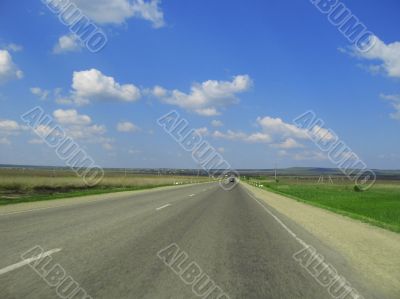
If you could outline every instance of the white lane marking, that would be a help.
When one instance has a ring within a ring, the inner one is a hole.
[[[24,266],[34,261],[41,259],[54,253],[56,253],[62,250],[63,249],[57,248],[56,248],[43,253],[35,257],[29,258],[17,263],[6,267],[2,269],[0,269],[0,275],[4,274],[11,271],[15,270]]]
[[[117,200],[122,199],[118,197],[116,198],[112,198],[106,197],[106,198],[91,200],[86,201],[77,203],[68,202],[67,204],[54,206],[39,208],[32,209],[28,210],[17,211],[13,212],[5,213],[4,214],[0,213],[0,217],[5,216],[17,214],[21,214],[30,212],[41,211],[39,210],[55,209],[65,207],[70,207],[75,206],[92,204],[103,201]],[[163,190],[151,189],[153,190],[145,190],[143,191],[148,191],[150,192],[145,192],[144,194],[159,192]],[[143,194],[143,193],[139,193],[137,194],[133,194],[130,196],[139,196]],[[106,194],[98,194],[101,195],[112,195],[116,193],[108,193],[110,194],[104,193]],[[59,200],[65,199],[69,199],[67,198],[62,198]],[[182,186],[185,187],[190,187],[190,185],[188,186]],[[175,191],[176,189],[175,190],[171,189],[169,190]],[[123,195],[125,194],[120,194]]]
[[[165,205],[164,205],[155,209],[158,211],[167,207],[171,206],[171,204],[167,204]]]
[[[192,194],[190,195],[189,196],[189,197],[193,197],[197,194]]]
[[[282,220],[281,220],[275,215],[259,201],[256,197],[247,191],[246,191],[250,197],[254,199],[263,209],[279,223],[290,235],[304,247],[308,248],[311,245],[309,245],[296,235],[288,226],[284,224]]]

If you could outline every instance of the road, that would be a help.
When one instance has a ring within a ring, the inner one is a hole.
[[[220,286],[207,298],[217,298],[217,294],[226,293],[219,298],[331,298],[326,289],[318,284],[314,278],[291,257],[301,249],[300,239],[317,248],[342,275],[367,298],[382,298],[356,277],[352,269],[342,257],[291,221],[254,198],[240,184],[230,191],[225,191],[215,183],[210,183],[113,198],[113,194],[107,195],[111,200],[71,203],[65,206],[0,215],[0,298],[56,298],[57,279],[51,288],[42,276],[48,269],[57,264],[92,298],[199,298],[192,291],[189,277],[186,282],[167,265],[169,252],[187,253],[186,263],[195,262],[198,268],[209,277],[213,284]],[[37,245],[41,246],[48,254],[50,262],[41,272],[38,265],[33,269],[20,255]],[[73,298],[83,298],[82,291]],[[162,250],[168,248],[181,251]]]

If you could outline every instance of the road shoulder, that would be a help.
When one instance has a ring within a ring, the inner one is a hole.
[[[379,289],[391,298],[398,298],[400,294],[400,234],[389,231],[360,222],[334,213],[329,211],[299,202],[281,195],[264,190],[242,183],[242,186],[252,193],[255,197],[263,201],[282,214],[289,218],[309,232],[317,238],[334,249],[347,258],[353,265],[354,270],[374,286],[374,288]]]

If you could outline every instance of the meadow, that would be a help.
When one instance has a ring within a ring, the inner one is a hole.
[[[177,185],[208,181],[207,177],[186,176],[170,174],[144,174],[121,171],[105,171],[105,175],[102,181],[97,185],[92,187],[88,187],[81,178],[76,175],[73,171],[66,169],[17,168],[16,168],[0,168],[0,205],[32,201],[44,200],[97,194],[113,192],[128,191],[153,188],[157,187]]]
[[[326,180],[323,182],[318,183],[318,177],[312,178],[279,178],[278,182],[270,178],[249,179],[249,183],[300,201],[313,205],[378,226],[400,233],[400,181],[392,180],[378,180],[372,188],[366,191],[358,192],[354,189],[354,184],[351,182],[342,178],[330,181]]]

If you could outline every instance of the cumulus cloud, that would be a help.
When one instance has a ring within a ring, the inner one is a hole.
[[[16,132],[22,129],[21,128],[21,127],[16,121],[12,120],[8,120],[4,119],[6,120],[0,120],[0,132],[8,132],[6,133]]]
[[[119,122],[117,125],[117,131],[126,133],[131,132],[136,132],[140,130],[140,128],[136,125],[130,122]]]
[[[392,113],[391,112],[390,117],[397,120],[400,120],[400,94],[391,94],[393,95],[385,94],[381,94],[380,97],[385,100],[389,101],[391,105],[395,110],[396,111]]]
[[[110,101],[133,102],[139,99],[141,95],[139,88],[132,84],[121,84],[116,82],[114,78],[103,74],[98,69],[91,69],[89,70],[73,72],[72,89],[69,97],[59,97],[56,101],[61,104],[70,104],[83,105],[88,104],[92,101],[102,101],[100,100]]]
[[[21,132],[27,129],[25,128],[27,127],[22,126],[15,121],[13,120],[4,119],[0,119],[0,144],[8,145],[11,144],[9,137],[17,135]]]
[[[133,16],[136,17],[141,18],[148,21],[152,23],[154,28],[160,28],[164,26],[165,25],[164,14],[160,7],[161,1],[162,0],[152,0],[146,2],[142,0],[138,0],[133,2],[132,7]]]
[[[14,63],[11,55],[9,51],[5,50],[0,50],[0,84],[13,79],[20,79],[23,77],[23,73]]]
[[[264,132],[271,134],[278,134],[284,137],[289,137],[303,139],[307,139],[309,138],[306,131],[297,127],[292,124],[286,123],[280,118],[274,118],[267,116],[262,118],[260,117],[257,118],[257,124],[262,128]]]
[[[269,135],[262,133],[258,133],[248,134],[241,132],[237,132],[230,130],[229,129],[226,133],[218,131],[213,132],[212,136],[218,139],[222,139],[234,141],[242,141],[250,143],[267,143],[271,141],[271,137]]]
[[[31,93],[37,96],[41,100],[46,100],[48,97],[51,91],[42,89],[39,87],[33,87],[31,88],[30,89]]]
[[[315,125],[311,128],[310,132],[311,136],[313,136],[315,140],[330,141],[335,140],[336,136],[330,131],[329,130],[324,128],[317,125]]]
[[[214,138],[240,142],[266,144],[269,146],[278,150],[277,154],[280,156],[286,156],[295,160],[325,160],[326,156],[317,151],[308,150],[305,146],[313,145],[309,142],[311,138],[319,140],[330,141],[338,138],[332,132],[322,127],[315,125],[309,131],[299,128],[292,124],[287,123],[280,118],[275,118],[269,116],[259,117],[255,120],[258,127],[258,132],[246,133],[239,131],[230,130],[223,132],[215,130],[212,135]]]
[[[61,124],[66,125],[87,125],[91,124],[92,120],[91,119],[88,115],[80,115],[76,110],[72,109],[66,110],[60,109],[53,111],[53,115],[57,121]]]
[[[355,49],[353,50],[355,55],[359,57],[364,59],[378,62],[378,64],[375,64],[369,67],[372,72],[382,71],[390,77],[400,78],[400,42],[397,41],[392,43],[386,44],[376,36],[372,36],[375,40],[375,44],[369,51],[363,52],[358,51]]]
[[[222,154],[225,153],[225,148],[223,147],[219,147],[218,146],[217,151]]]
[[[5,48],[7,50],[14,52],[19,52],[23,50],[23,47],[14,43],[12,43],[8,44]]]
[[[135,0],[131,1],[127,0],[72,0],[85,14],[95,22],[101,24],[119,24],[123,23],[130,18],[139,18],[151,22],[154,28],[159,28],[165,25],[164,15],[160,6],[161,2],[160,0],[152,0],[148,1],[140,0]]]
[[[285,139],[282,143],[276,144],[273,146],[282,149],[289,149],[300,148],[305,147],[302,144],[298,143],[295,139],[291,138]]]
[[[219,109],[235,104],[239,102],[237,95],[246,91],[249,90],[252,85],[252,79],[247,75],[238,75],[233,78],[232,81],[223,81],[209,80],[200,84],[196,83],[192,85],[190,93],[186,93],[178,90],[169,91],[157,85],[153,90],[153,95],[159,98],[162,102],[179,107],[202,116],[212,116],[219,115],[220,113]]]
[[[206,136],[209,135],[209,131],[207,127],[201,127],[203,128],[199,128],[195,130],[196,133],[202,136]]]
[[[59,54],[69,52],[75,52],[79,51],[82,47],[82,46],[78,38],[73,34],[67,34],[69,35],[64,35],[60,37],[56,45],[54,46],[53,51],[54,54]]]
[[[66,137],[72,138],[72,139],[80,144],[100,144],[105,150],[109,150],[112,146],[114,140],[106,136],[107,130],[104,125],[92,124],[91,116],[80,114],[75,109],[66,110],[58,109],[53,112],[54,119],[60,126]],[[44,138],[51,134],[56,134],[58,135],[63,134],[58,130],[54,130],[55,126],[53,125],[40,124],[33,129],[33,133],[35,133],[35,138],[28,141],[31,144],[42,144],[43,142],[37,136]]]
[[[220,127],[224,125],[222,121],[218,120],[212,120],[211,123],[212,126],[215,127]]]

